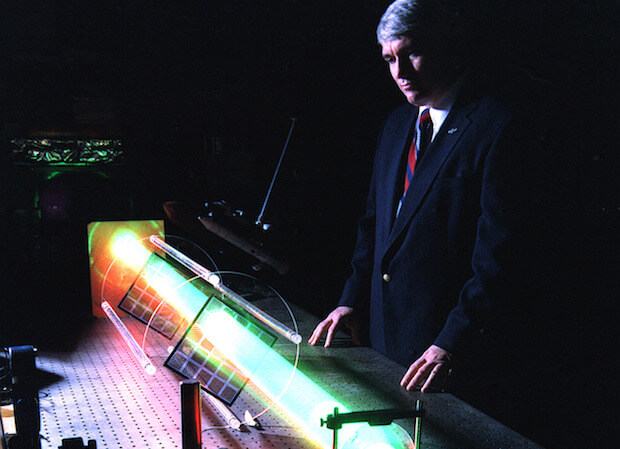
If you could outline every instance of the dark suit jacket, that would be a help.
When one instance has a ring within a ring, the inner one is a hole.
[[[517,235],[524,231],[518,227],[529,199],[522,176],[521,149],[529,143],[522,139],[523,123],[508,106],[490,97],[463,90],[434,140],[419,161],[411,184],[399,215],[395,218],[395,209],[403,190],[404,162],[418,112],[418,107],[407,104],[396,109],[385,122],[379,138],[365,216],[359,221],[357,242],[352,262],[353,272],[345,285],[340,304],[358,309],[369,308],[369,335],[372,347],[407,367],[432,344],[456,354],[466,345],[468,335],[475,334],[489,324],[496,303],[504,301],[510,287],[505,281],[515,274],[509,268],[520,250]]]

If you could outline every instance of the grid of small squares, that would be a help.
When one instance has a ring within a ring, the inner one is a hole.
[[[139,274],[136,280],[119,305],[120,308],[144,323],[148,324],[157,309],[157,312],[151,322],[150,327],[171,339],[182,323],[184,319],[175,309],[167,305],[164,299],[149,282],[148,279],[153,279],[159,276],[167,276],[160,269],[166,264],[165,268],[170,270],[170,266],[156,254],[153,253]]]
[[[194,378],[200,380],[203,387],[224,402],[231,405],[237,397],[248,379],[210,342],[206,339],[199,325],[193,324],[166,361],[166,366],[189,378]],[[201,322],[205,315],[223,310],[232,317],[240,324],[255,335],[270,348],[275,343],[276,338],[214,297],[211,297],[206,306],[197,318],[195,322]],[[256,349],[249,347],[249,351]],[[253,370],[258,367],[249,367]]]

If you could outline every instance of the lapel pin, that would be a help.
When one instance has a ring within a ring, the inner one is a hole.
[[[458,132],[458,128],[454,127],[456,128],[452,128],[447,131],[448,134],[452,134],[456,132],[457,130]]]

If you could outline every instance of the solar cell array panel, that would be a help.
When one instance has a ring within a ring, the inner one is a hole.
[[[227,305],[215,295],[213,295],[166,361],[166,366],[189,378],[195,378],[199,380],[204,388],[227,404],[231,405],[237,397],[247,381],[258,368],[263,355],[276,342],[276,337],[249,319]],[[224,353],[209,340],[205,334],[203,324],[214,318],[218,319],[216,314],[224,313],[233,320],[234,324],[216,332],[224,331],[227,335],[217,335],[218,339],[226,339],[226,348],[237,348],[234,352],[252,355],[245,359],[244,367],[237,366],[228,353]]]
[[[146,324],[150,323],[150,327],[171,339],[185,320],[185,317],[172,307],[153,284],[152,279],[167,277],[172,266],[156,254],[152,254],[148,261],[140,272],[136,280],[122,300],[119,305],[121,309]]]

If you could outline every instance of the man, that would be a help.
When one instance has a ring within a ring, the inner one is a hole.
[[[452,358],[465,357],[474,341],[499,313],[497,305],[510,308],[505,293],[511,290],[511,265],[519,255],[518,237],[526,230],[517,224],[528,204],[527,187],[520,175],[525,159],[520,156],[530,144],[524,136],[522,123],[508,106],[483,92],[479,77],[466,67],[470,57],[463,46],[466,41],[460,33],[461,13],[440,0],[397,0],[388,7],[377,29],[378,40],[391,75],[408,102],[394,111],[385,122],[379,138],[365,216],[359,221],[357,242],[352,261],[353,272],[346,284],[338,307],[318,325],[308,342],[316,346],[325,335],[325,347],[329,346],[335,330],[343,324],[351,328],[354,339],[360,333],[354,316],[361,310],[369,310],[369,336],[372,347],[408,368],[400,384],[409,390],[419,386],[425,393],[450,366]]]

